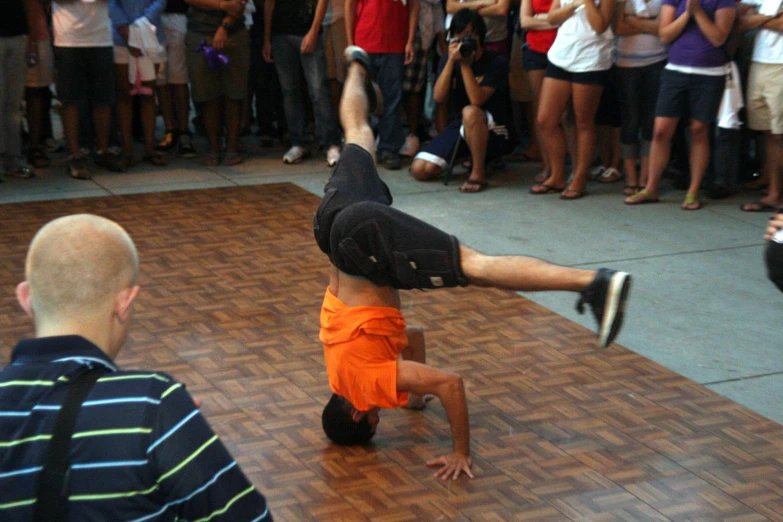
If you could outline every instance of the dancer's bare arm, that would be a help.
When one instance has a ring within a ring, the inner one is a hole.
[[[403,360],[398,362],[397,391],[413,393],[421,395],[432,394],[439,398],[448,417],[453,439],[453,452],[449,454],[427,462],[427,466],[440,466],[434,475],[445,480],[449,478],[456,479],[463,472],[473,479],[470,469],[472,462],[470,455],[470,433],[468,412],[463,380],[459,375],[430,367],[416,362]]]

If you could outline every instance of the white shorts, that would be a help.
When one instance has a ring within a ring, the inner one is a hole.
[[[46,40],[38,41],[38,65],[28,68],[27,72],[26,87],[37,88],[48,87],[53,84],[54,68],[53,49],[51,44],[51,40]]]
[[[162,24],[166,32],[166,40],[164,44],[166,50],[167,62],[160,67],[157,80],[157,85],[176,84],[180,85],[189,83],[186,60],[187,51],[185,43],[185,37],[187,30],[187,19],[185,14],[172,13],[162,15]]]

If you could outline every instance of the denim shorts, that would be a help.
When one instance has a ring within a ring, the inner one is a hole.
[[[85,99],[90,100],[95,106],[108,106],[115,103],[115,75],[113,46],[105,47],[54,47],[55,79],[58,96],[61,102],[66,105],[78,103]]]
[[[525,71],[542,70],[546,70],[549,63],[546,53],[542,53],[532,50],[525,45],[522,52],[522,63]]]
[[[546,77],[569,82],[588,85],[599,85],[603,86],[607,83],[609,75],[609,70],[598,71],[578,72],[570,72],[551,63],[549,63],[546,69]]]
[[[347,144],[325,188],[325,195],[314,216],[314,232],[317,243],[338,269],[347,274],[365,278],[377,285],[403,289],[417,289],[464,286],[469,283],[462,272],[458,239],[420,220],[391,207],[392,197],[386,185],[379,177],[372,157],[366,150],[354,144]]]
[[[725,85],[725,76],[711,76],[699,74],[691,74],[665,69],[661,72],[660,87],[655,113],[656,117],[684,118],[708,123],[716,121]]]

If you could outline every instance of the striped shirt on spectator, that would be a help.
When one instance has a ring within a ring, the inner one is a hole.
[[[66,395],[67,383],[90,368],[103,366],[111,371],[99,379],[84,402],[76,423],[69,456],[70,466],[69,520],[99,520],[148,522],[182,520],[207,522],[230,521],[272,521],[265,499],[251,484],[203,417],[182,385],[163,373],[119,370],[101,349],[80,336],[64,336],[22,341],[13,350],[11,363],[0,371],[0,520],[32,520],[38,479],[57,413]]]

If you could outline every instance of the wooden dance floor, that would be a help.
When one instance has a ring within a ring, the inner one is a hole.
[[[405,292],[403,306],[410,324],[421,324],[426,329],[429,364],[459,373],[465,378],[470,412],[475,479],[441,483],[423,463],[450,450],[450,433],[443,409],[436,400],[424,412],[385,411],[372,448],[338,448],[329,444],[320,427],[320,414],[329,392],[318,335],[320,305],[327,282],[327,259],[315,246],[310,223],[319,198],[288,184],[0,205],[0,360],[5,363],[15,341],[32,334],[31,324],[16,305],[13,288],[22,279],[24,252],[34,232],[49,219],[69,213],[90,212],[118,221],[131,233],[139,249],[142,266],[141,291],[129,340],[118,361],[124,368],[166,371],[186,383],[191,393],[203,400],[202,410],[252,481],[266,495],[276,520],[474,521],[783,521],[783,427],[620,346],[602,351],[595,347],[595,334],[513,293],[470,288],[427,292]]]

